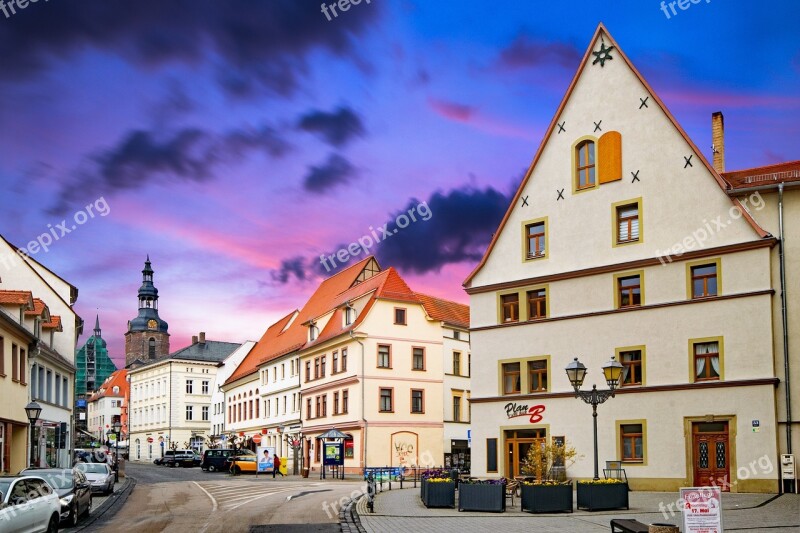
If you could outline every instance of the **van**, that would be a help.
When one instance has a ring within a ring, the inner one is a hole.
[[[190,467],[194,465],[194,453],[190,450],[166,450],[160,464],[166,466],[173,467],[177,466]]]
[[[229,467],[228,460],[235,453],[234,449],[227,448],[223,449],[208,449],[204,451],[200,465],[202,470],[210,472],[221,471],[225,471]],[[256,455],[250,449],[240,449],[237,455]]]

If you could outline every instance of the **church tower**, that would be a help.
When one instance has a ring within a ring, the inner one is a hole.
[[[138,292],[139,309],[137,317],[128,322],[128,329],[125,335],[125,341],[126,367],[130,367],[133,362],[147,362],[165,356],[169,354],[169,341],[168,324],[158,316],[158,292],[153,283],[153,272],[148,254],[144,267],[142,284]]]

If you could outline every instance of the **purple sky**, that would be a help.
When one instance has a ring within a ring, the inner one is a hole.
[[[204,330],[210,339],[240,342],[258,338],[270,323],[303,303],[325,272],[318,260],[380,227],[425,201],[432,217],[413,223],[373,249],[384,267],[395,266],[415,290],[467,302],[460,285],[481,256],[601,20],[708,158],[710,150],[710,114],[724,111],[728,170],[798,159],[800,124],[800,4],[793,1],[752,3],[700,2],[667,18],[657,1],[508,2],[365,0],[328,22],[317,1],[173,0],[53,0],[0,15],[0,211],[0,233],[20,247],[62,221],[103,199],[111,212],[91,219],[35,256],[80,289],[77,310],[91,329],[96,308],[113,358],[121,362],[126,322],[137,314],[136,296],[145,254],[151,254],[162,317],[169,322],[173,350],[188,344],[191,335]]]

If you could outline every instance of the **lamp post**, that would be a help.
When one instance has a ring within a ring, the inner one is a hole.
[[[35,424],[41,414],[42,408],[37,402],[31,401],[25,408],[26,413],[30,423],[30,443],[31,447],[30,456],[30,466],[34,468],[34,452],[35,448],[34,439],[34,432]]]
[[[116,434],[115,451],[115,461],[114,465],[115,475],[115,482],[119,482],[119,474],[118,476],[119,468],[119,441],[121,437],[121,423],[118,419],[117,421],[113,423],[113,428]]]
[[[598,390],[594,383],[591,391],[580,391],[588,369],[576,358],[565,369],[569,380],[573,387],[576,397],[591,405],[593,409],[594,463],[594,480],[599,480],[598,457],[597,414],[597,405],[601,404],[615,396],[615,391],[621,379],[624,369],[623,365],[612,357],[610,361],[603,365],[602,368],[609,390]]]

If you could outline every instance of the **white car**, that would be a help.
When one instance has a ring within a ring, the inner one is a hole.
[[[101,492],[104,494],[110,494],[114,491],[115,477],[114,473],[109,465],[105,463],[87,463],[79,462],[74,465],[74,468],[79,469],[86,477],[91,484],[92,492]]]
[[[58,531],[61,506],[59,497],[50,485],[43,478],[27,475],[7,476],[0,477],[0,531],[7,533],[36,533],[41,532],[54,533]]]

